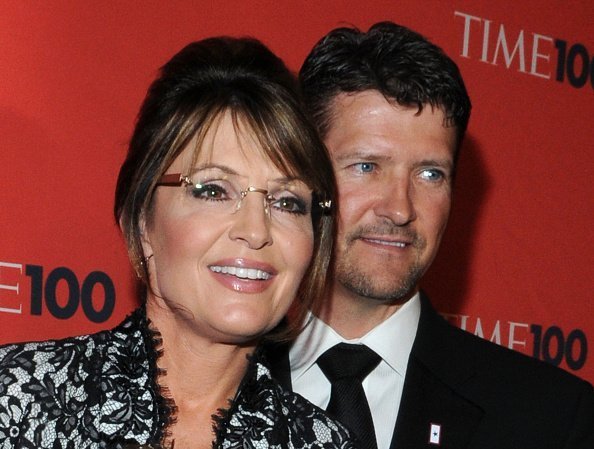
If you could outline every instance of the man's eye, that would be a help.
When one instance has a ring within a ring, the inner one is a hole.
[[[215,184],[194,184],[189,186],[190,190],[190,194],[195,198],[204,200],[217,201],[224,200],[228,199],[228,193],[225,188],[219,185]]]
[[[376,167],[376,164],[368,162],[361,162],[353,165],[353,166],[358,172],[365,173],[370,173],[374,171]]]
[[[436,182],[434,181],[439,181],[445,179],[445,175],[443,171],[436,169],[425,169],[421,171],[421,177],[426,180]]]

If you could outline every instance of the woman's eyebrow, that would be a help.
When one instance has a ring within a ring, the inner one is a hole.
[[[235,170],[227,166],[213,163],[209,163],[196,166],[191,172],[191,175],[201,171],[214,169],[219,170],[225,174],[243,176]],[[287,176],[280,176],[269,180],[271,181],[286,184],[294,182],[301,182],[307,184],[303,177],[295,176],[285,175]]]
[[[201,171],[208,170],[216,169],[221,171],[226,174],[236,175],[240,175],[235,170],[225,165],[216,164],[210,163],[206,164],[202,164],[197,166],[192,169],[191,173],[193,174]]]

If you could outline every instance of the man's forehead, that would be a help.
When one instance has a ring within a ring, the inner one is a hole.
[[[333,104],[334,110],[333,117],[324,139],[334,163],[354,163],[362,161],[390,164],[402,164],[423,165],[422,161],[432,161],[441,166],[454,166],[456,146],[456,129],[445,125],[443,110],[429,106],[419,111],[417,106],[402,106],[388,100],[378,91],[366,91],[357,93],[345,93],[338,95]]]
[[[348,123],[354,130],[370,135],[389,132],[393,129],[404,133],[410,128],[429,131],[444,137],[456,134],[456,129],[447,122],[445,110],[441,107],[428,104],[421,107],[414,105],[401,105],[387,98],[377,91],[365,91],[353,93],[343,93],[336,95],[332,102],[329,125],[325,137],[335,131],[337,127],[343,127]]]
[[[395,98],[387,96],[375,89],[350,92],[339,92],[330,100],[328,109],[332,118],[337,114],[342,114],[346,110],[353,110],[359,107],[364,107],[369,101],[382,102],[389,106],[399,110],[406,110],[412,113],[420,114],[425,110],[429,109],[433,112],[440,112],[444,117],[444,127],[454,127],[454,125],[448,123],[445,119],[447,115],[445,106],[438,104],[423,103],[419,105],[416,103],[407,104],[399,103]]]

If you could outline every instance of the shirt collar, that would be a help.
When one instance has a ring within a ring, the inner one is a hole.
[[[420,296],[418,292],[391,316],[374,328],[361,338],[350,340],[345,339],[324,322],[312,314],[308,315],[308,323],[303,331],[297,338],[292,346],[289,354],[293,379],[297,379],[310,369],[320,355],[333,346],[341,342],[365,344],[374,351],[395,371],[404,378],[409,357],[417,330],[420,314]]]

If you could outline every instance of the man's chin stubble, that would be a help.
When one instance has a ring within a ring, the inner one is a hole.
[[[385,303],[391,303],[398,302],[409,299],[411,292],[415,291],[418,283],[424,271],[424,269],[416,264],[410,267],[408,271],[399,279],[394,279],[390,282],[380,282],[374,281],[374,277],[352,267],[338,263],[336,269],[336,279],[345,289],[358,296]]]

